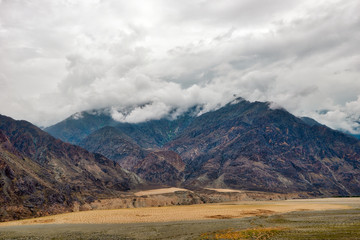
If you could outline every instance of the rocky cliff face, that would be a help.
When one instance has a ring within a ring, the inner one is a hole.
[[[251,103],[242,99],[237,100],[215,111],[209,112],[200,116],[186,114],[175,120],[164,119],[136,124],[122,123],[112,126],[118,130],[118,134],[126,137],[116,138],[126,146],[139,147],[132,154],[130,149],[126,154],[133,157],[131,161],[131,169],[137,167],[136,171],[144,178],[157,183],[161,182],[166,185],[178,185],[180,180],[182,186],[191,187],[215,187],[280,192],[308,192],[315,195],[360,195],[360,145],[358,140],[353,137],[331,129],[307,118],[300,119],[292,115],[283,109],[271,109],[268,103],[256,102]],[[111,137],[104,135],[104,139],[100,141],[91,135],[86,138],[84,147],[103,154],[108,157],[124,163],[128,161],[126,157],[115,158],[116,153],[120,156],[124,148],[109,154],[114,148],[107,149],[105,141],[111,141]],[[159,156],[149,155],[150,152],[172,151],[178,154],[185,165],[184,171],[179,171],[171,161],[164,161]],[[164,178],[159,176],[175,176],[176,181],[170,177]],[[136,151],[145,153],[142,157]],[[150,171],[151,167],[157,168]]]
[[[142,184],[142,180],[134,174],[122,169],[119,165],[99,154],[93,154],[84,149],[58,140],[26,121],[16,121],[10,118],[0,115],[0,221],[42,215],[59,212],[63,212],[70,209],[75,201],[84,203],[100,198],[115,197],[124,192],[134,188]]]
[[[80,142],[79,145],[84,148],[92,152],[99,153],[117,162],[126,169],[130,170],[136,165],[147,155],[147,151],[141,147],[136,143],[128,136],[119,130],[113,127],[105,127],[91,134]]]
[[[136,174],[151,183],[158,184],[165,184],[169,186],[180,186],[184,180],[184,176],[185,164],[182,160],[180,156],[176,153],[172,151],[155,151],[150,153],[135,166],[132,169]]]
[[[183,182],[183,172],[185,168],[185,164],[179,155],[173,151],[164,151],[152,149],[145,149],[140,147],[135,141],[118,129],[111,127],[104,127],[85,138],[79,145],[89,150],[90,151],[100,153],[117,162],[124,168],[137,174],[137,175],[153,184],[159,185],[178,186]]]

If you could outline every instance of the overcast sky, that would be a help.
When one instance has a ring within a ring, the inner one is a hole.
[[[298,0],[148,0],[144,1],[130,0],[62,0],[55,1],[43,0],[0,0],[0,113],[19,119],[25,119],[43,127],[59,121],[78,111],[113,106],[117,109],[151,102],[143,109],[137,108],[125,118],[114,111],[114,117],[121,121],[137,122],[164,116],[171,108],[185,109],[195,104],[206,104],[206,109],[214,109],[232,100],[235,94],[249,100],[271,101],[275,107],[280,105],[297,116],[309,116],[331,127],[355,132],[360,129],[356,121],[360,119],[360,0],[354,0]]]

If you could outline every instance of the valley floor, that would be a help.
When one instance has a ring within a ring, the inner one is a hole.
[[[321,199],[238,202],[215,204],[208,204],[184,206],[107,210],[70,213],[33,219],[9,222],[0,224],[0,239],[252,239],[256,238],[261,239],[360,239],[360,198],[329,198]]]

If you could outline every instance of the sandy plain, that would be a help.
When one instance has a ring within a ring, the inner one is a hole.
[[[239,190],[229,189],[225,189],[219,188],[221,189],[217,188],[204,188],[206,189],[215,191],[220,192],[238,192],[240,193],[244,191]]]
[[[173,193],[177,191],[189,191],[188,189],[180,188],[170,187],[172,188],[167,188],[155,189],[151,190],[141,191],[134,193],[135,196],[139,196],[154,195],[160,194]]]
[[[38,218],[0,223],[0,226],[12,226],[42,224],[89,224],[142,223],[170,222],[179,221],[207,220],[216,219],[231,219],[255,216],[267,216],[275,214],[285,213],[299,211],[312,211],[335,210],[356,208],[360,206],[360,198],[325,198],[323,199],[310,199],[274,201],[248,201],[207,204],[179,206],[156,207],[148,208],[117,209],[109,210],[99,210],[75,212],[50,216]]]

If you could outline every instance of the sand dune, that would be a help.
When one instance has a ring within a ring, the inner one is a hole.
[[[35,224],[58,224],[69,223],[73,224],[88,223],[127,223],[150,222],[164,222],[211,219],[221,219],[238,218],[257,215],[266,215],[296,211],[324,210],[335,209],[348,209],[355,205],[360,206],[360,198],[348,199],[340,198],[338,199],[322,199],[300,200],[270,201],[250,201],[226,203],[179,206],[127,209],[103,210],[83,211],[44,217],[32,219],[0,223],[0,226],[22,225]]]

